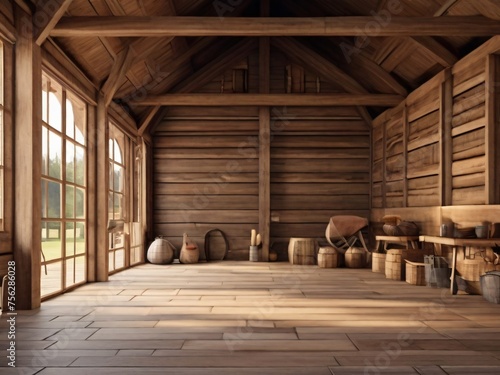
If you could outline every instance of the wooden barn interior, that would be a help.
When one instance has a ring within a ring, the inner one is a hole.
[[[475,260],[474,286],[479,285],[480,270],[500,271],[497,254],[500,238],[500,206],[500,0],[2,0],[0,6],[0,276],[4,277],[0,347],[15,354],[0,359],[0,373],[51,374],[297,374],[500,374],[500,309],[479,293],[452,289],[427,287],[388,279],[370,269],[332,268],[290,264],[288,249],[290,238],[313,238],[325,243],[325,230],[332,216],[354,215],[368,219],[369,225],[362,230],[370,251],[377,251],[384,218],[396,216],[419,226],[419,251],[452,259],[451,271],[464,277]],[[184,232],[200,247],[198,264],[151,265],[146,258],[149,245],[161,235],[181,250]],[[228,240],[224,261],[208,261],[204,245],[207,231],[221,229]],[[489,241],[452,242],[457,233],[487,224]],[[251,229],[261,234],[258,262],[249,262]],[[453,223],[457,229],[442,243],[443,228]],[[9,335],[17,323],[17,342]],[[16,324],[7,319],[16,314]]]

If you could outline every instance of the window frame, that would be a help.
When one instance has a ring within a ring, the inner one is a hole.
[[[45,140],[43,135],[41,142],[46,142],[47,161],[43,158],[45,148],[42,144],[42,189],[40,193],[42,198],[42,228],[49,223],[59,223],[60,254],[53,259],[48,260],[42,259],[42,289],[43,287],[43,278],[46,267],[56,264],[61,264],[61,269],[59,275],[59,288],[42,295],[42,301],[82,285],[88,281],[88,261],[89,257],[88,244],[88,141],[89,115],[89,105],[81,96],[48,70],[42,68],[42,82],[47,79],[61,90],[59,99],[60,111],[60,130],[51,122],[50,105],[50,94],[42,86],[42,95],[48,96],[42,102],[47,106],[41,110],[44,115],[41,120],[42,134],[48,134]],[[50,134],[60,139],[61,160],[59,176],[51,176],[50,167]],[[44,187],[51,183],[60,184],[59,203],[59,214],[53,217],[49,215],[49,196],[48,189],[44,201],[43,196]],[[77,180],[76,171],[78,167],[77,149],[81,149],[83,156],[80,161],[83,165],[83,182]],[[73,189],[73,214],[67,215],[67,194],[68,188]],[[77,191],[83,191],[83,210],[82,215],[78,216],[76,207]],[[71,146],[74,151],[72,160],[73,178],[68,180],[68,151]],[[83,252],[78,252],[77,236],[78,229],[83,227],[84,247]],[[76,113],[83,115],[80,134],[84,137],[77,137]],[[77,281],[77,261],[83,262],[83,280]],[[69,128],[68,119],[70,105],[73,113],[72,136],[68,132]],[[75,110],[75,103],[82,106],[81,111]],[[72,229],[74,238],[67,235]],[[72,276],[72,281],[68,280],[68,276]],[[73,269],[68,273],[70,265]],[[68,252],[73,245],[72,252]],[[51,230],[46,227],[47,233]]]

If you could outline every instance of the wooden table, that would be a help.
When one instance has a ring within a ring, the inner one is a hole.
[[[500,243],[500,238],[478,239],[480,238],[455,238],[434,236],[422,235],[418,238],[422,242],[426,242],[436,244],[446,245],[451,246],[453,250],[452,259],[452,270],[451,277],[450,290],[452,294],[457,294],[457,287],[455,281],[456,262],[457,256],[457,248],[460,247],[466,248],[467,247],[493,247]]]
[[[418,249],[418,244],[419,236],[395,236],[377,235],[375,238],[377,242],[376,247],[377,251],[378,251],[381,243],[384,243],[384,250],[387,250],[387,244],[390,243],[406,243],[407,248]]]

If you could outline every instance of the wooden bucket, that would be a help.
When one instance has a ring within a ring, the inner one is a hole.
[[[481,276],[480,280],[481,290],[483,297],[490,302],[500,304],[500,272],[494,271]]]
[[[424,286],[426,285],[425,268],[425,263],[421,263],[413,262],[406,260],[406,282],[413,285]]]
[[[316,265],[316,252],[318,248],[318,244],[317,241],[311,238],[291,238],[289,243],[288,250],[288,255],[290,264],[305,265]]]
[[[339,263],[339,259],[338,252],[332,247],[321,247],[318,252],[318,266],[321,268],[337,268]]]
[[[372,272],[374,272],[385,273],[385,269],[386,255],[385,253],[372,253]]]
[[[366,253],[364,249],[353,247],[351,247],[346,251],[345,256],[345,266],[348,268],[364,268],[366,264]]]
[[[400,280],[405,280],[405,270],[404,261],[407,257],[407,251],[403,249],[392,249],[387,251],[385,266],[385,274],[387,279],[397,280],[402,281]]]

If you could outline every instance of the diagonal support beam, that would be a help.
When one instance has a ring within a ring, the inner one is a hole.
[[[50,34],[50,33],[61,19],[71,4],[73,0],[55,0],[49,1],[39,0],[37,3],[37,9],[34,17],[34,21],[44,20],[43,24],[37,25],[38,21],[34,24],[38,27],[35,31],[35,41],[37,45],[41,46]]]
[[[410,37],[411,40],[421,48],[425,50],[429,57],[445,67],[450,67],[454,65],[459,59],[450,51],[435,39],[431,37],[414,37]]]
[[[215,78],[243,58],[249,55],[254,50],[257,48],[257,44],[255,40],[251,39],[245,39],[228,50],[197,71],[184,81],[178,84],[173,90],[173,92],[180,93],[188,93],[211,82]]]

